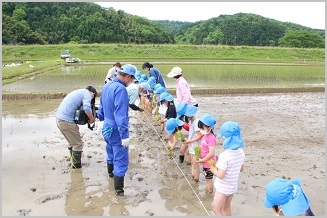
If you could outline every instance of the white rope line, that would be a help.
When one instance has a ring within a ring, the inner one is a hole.
[[[208,212],[203,203],[199,197],[196,192],[191,185],[189,181],[178,164],[177,163],[174,157],[172,157],[173,160],[180,171],[184,177],[194,193],[202,206],[206,212],[208,216],[210,216],[209,212]],[[158,136],[165,147],[166,149],[165,143],[162,139],[157,131],[150,120],[149,119],[145,112],[143,110],[143,114],[151,125],[153,129],[157,135]]]

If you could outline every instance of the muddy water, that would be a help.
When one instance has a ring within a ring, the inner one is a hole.
[[[190,167],[184,163],[178,163],[178,148],[174,152],[174,158],[170,160],[162,140],[164,135],[152,116],[148,113],[130,112],[130,127],[131,137],[129,169],[125,178],[125,197],[118,197],[114,195],[112,179],[107,179],[105,145],[103,139],[84,126],[79,127],[84,140],[83,169],[73,170],[69,168],[69,160],[66,141],[57,128],[54,115],[61,99],[52,100],[18,101],[4,101],[2,105],[2,215],[59,216],[87,215],[92,216],[201,216],[214,215],[212,211],[213,197],[205,191],[205,180],[202,172],[199,183],[195,183],[190,177]],[[239,189],[232,200],[232,215],[239,216],[273,215],[272,211],[263,207],[265,185],[276,176],[291,179],[300,178],[305,192],[309,198],[313,212],[319,216],[325,216],[325,102],[324,93],[285,93],[282,94],[238,95],[220,95],[197,98],[200,106],[197,115],[211,113],[218,118],[217,129],[226,120],[234,120],[240,123],[245,143],[246,167],[239,180]],[[217,155],[224,150],[218,144],[216,153]]]

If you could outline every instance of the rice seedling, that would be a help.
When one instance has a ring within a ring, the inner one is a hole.
[[[182,131],[180,130],[176,132],[176,137],[180,139],[182,143],[183,142],[185,141],[185,137]]]
[[[201,151],[201,147],[199,146],[195,146],[194,149],[195,153],[195,157],[198,159],[202,157],[200,155]]]

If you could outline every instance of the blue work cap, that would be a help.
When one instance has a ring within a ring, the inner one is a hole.
[[[179,119],[175,118],[171,118],[169,119],[168,119],[166,123],[165,128],[167,134],[172,134],[175,130],[177,126],[181,126],[185,123]]]
[[[305,212],[309,207],[309,202],[307,198],[302,189],[301,184],[299,178],[291,181],[285,179],[277,178],[270,182],[269,182],[266,188],[266,198],[264,202],[264,207],[270,208],[274,206],[274,205],[282,207],[283,214],[286,216],[297,216]]]
[[[135,66],[130,64],[125,64],[127,65],[123,65],[122,68],[120,68],[119,72],[124,72],[122,73],[128,74],[134,76],[136,71],[137,70]]]
[[[184,115],[188,117],[193,117],[196,113],[198,111],[198,107],[192,105],[188,105],[188,106]]]

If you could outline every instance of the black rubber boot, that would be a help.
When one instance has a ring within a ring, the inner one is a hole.
[[[183,163],[184,161],[184,155],[179,155],[179,163]]]
[[[82,151],[72,151],[72,168],[77,169],[75,168],[80,168],[82,167],[81,162]]]
[[[119,177],[115,175],[114,176],[114,182],[115,194],[120,196],[124,196],[124,189],[123,191],[124,185],[124,177]]]
[[[69,153],[70,153],[70,157],[72,157],[72,147],[68,147]]]
[[[114,176],[113,172],[114,166],[115,165],[107,163],[107,168],[109,176],[109,177],[113,177]]]

